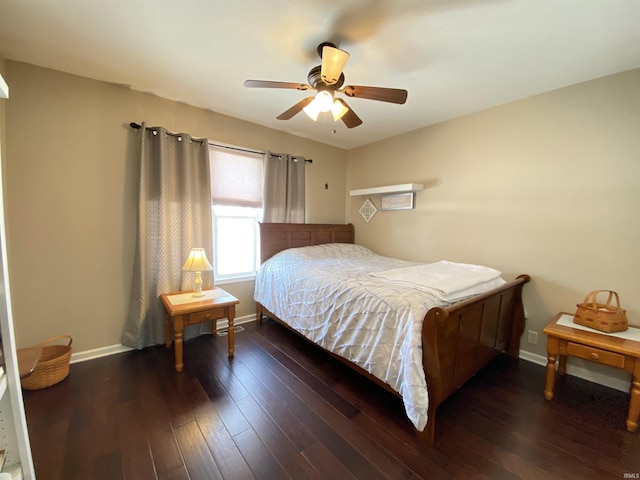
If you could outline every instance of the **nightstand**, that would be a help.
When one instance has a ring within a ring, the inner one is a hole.
[[[557,373],[565,374],[567,357],[571,356],[624,370],[632,374],[629,409],[626,424],[627,429],[631,432],[637,431],[640,411],[640,328],[629,327],[625,332],[605,333],[573,323],[573,314],[561,312],[542,330],[548,336],[547,345],[548,355],[544,395],[547,400],[553,399],[556,370],[556,360],[558,360]]]
[[[165,327],[165,339],[167,348],[171,348],[173,330],[175,337],[175,370],[180,373],[183,369],[183,327],[209,321],[212,321],[212,334],[217,335],[217,319],[228,318],[228,355],[233,357],[234,349],[234,332],[233,328],[235,316],[235,309],[240,300],[218,287],[209,290],[203,290],[204,296],[200,297],[193,297],[193,291],[189,291],[161,294],[160,298],[166,310]]]

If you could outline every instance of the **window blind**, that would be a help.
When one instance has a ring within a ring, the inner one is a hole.
[[[249,152],[231,150],[211,145],[209,149],[212,204],[217,205],[228,205],[261,208],[263,203],[262,193],[263,185],[263,155]]]

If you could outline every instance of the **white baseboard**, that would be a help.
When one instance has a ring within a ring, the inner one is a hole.
[[[573,365],[569,361],[566,370],[567,374],[589,381],[608,387],[625,392],[629,392],[630,388],[630,379],[626,380],[614,377],[578,366]],[[520,350],[519,354],[521,359],[540,365],[546,366],[548,357]]]
[[[70,361],[71,364],[95,359],[107,356],[126,352],[134,350],[133,348],[119,344],[78,352],[72,353]],[[234,325],[238,325],[255,321],[256,317],[255,314],[245,316],[234,319]],[[217,327],[219,330],[228,328],[228,319],[223,319],[217,322]]]
[[[71,364],[82,362],[99,358],[107,356],[127,352],[135,349],[119,344],[107,346],[89,350],[80,352],[76,352],[72,353],[70,361]]]

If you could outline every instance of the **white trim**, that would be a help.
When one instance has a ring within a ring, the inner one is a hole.
[[[215,279],[215,285],[218,286],[237,283],[241,283],[254,282],[256,277],[255,273],[245,276],[240,276],[231,278]]]
[[[237,318],[234,321],[234,326],[238,325],[252,322],[256,320],[256,313]],[[220,319],[217,324],[217,330],[228,328],[228,319]]]
[[[630,388],[630,378],[626,381],[622,379],[613,377],[599,372],[592,371],[584,367],[572,365],[569,361],[567,365],[566,373],[573,376],[624,392],[629,392]],[[522,350],[519,353],[521,359],[546,367],[547,361],[547,357]],[[541,392],[544,386],[541,386]]]
[[[78,363],[103,357],[135,350],[133,348],[125,346],[121,344],[114,344],[116,345],[107,346],[85,351],[72,353],[70,361],[70,364]]]
[[[78,363],[103,357],[135,350],[133,348],[119,344],[78,352],[72,353],[70,364]],[[239,325],[255,321],[256,318],[255,313],[234,319],[234,325]],[[223,319],[218,321],[217,328],[219,330],[228,328],[228,319]]]

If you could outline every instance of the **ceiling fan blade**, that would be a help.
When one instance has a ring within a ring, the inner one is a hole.
[[[349,106],[341,99],[335,99],[339,102],[349,110],[340,118],[348,128],[353,128],[358,126],[363,123],[361,119],[357,116],[350,106]]]
[[[404,104],[406,101],[408,93],[406,90],[400,89],[376,87],[362,86],[346,86],[342,91],[349,97],[361,98],[400,104]]]
[[[314,100],[315,97],[307,97],[294,105],[290,108],[278,116],[277,119],[282,120],[287,120],[291,118],[304,109],[310,102]]]
[[[288,89],[307,90],[312,88],[310,85],[306,84],[295,83],[289,82],[269,81],[257,80],[246,80],[243,85],[248,88],[277,88]]]

